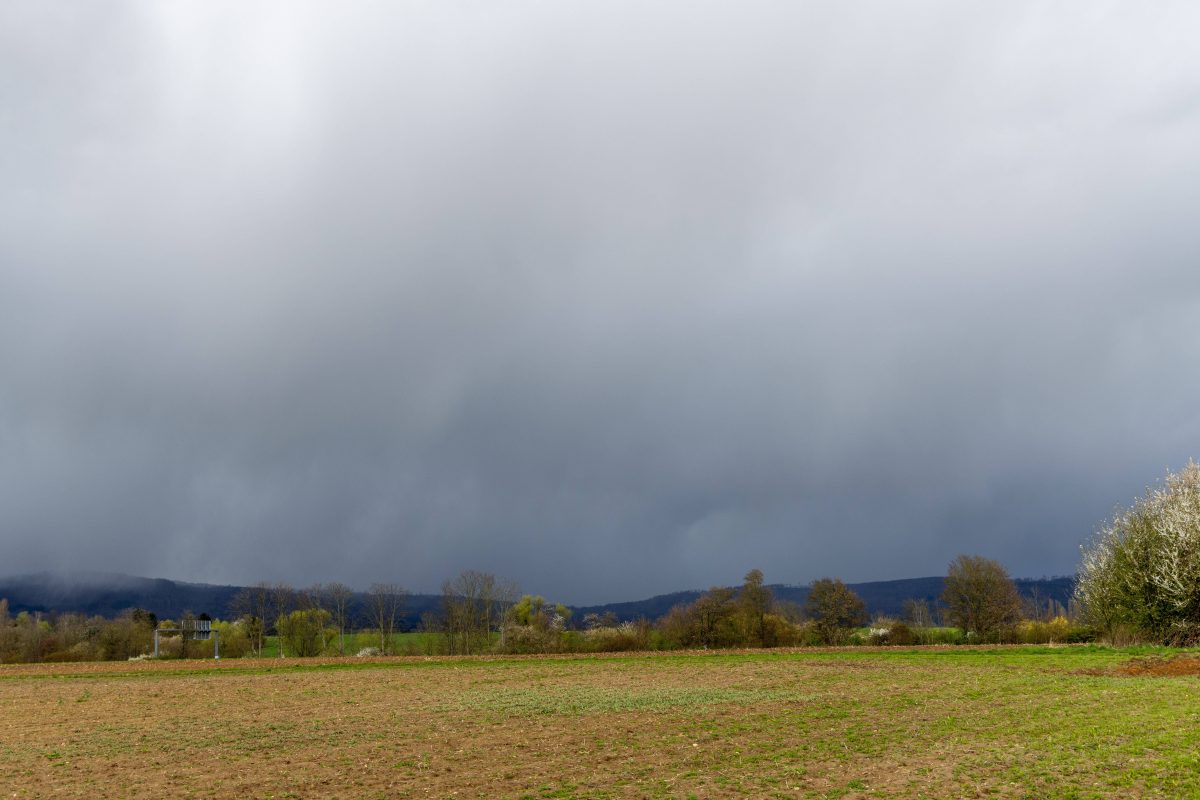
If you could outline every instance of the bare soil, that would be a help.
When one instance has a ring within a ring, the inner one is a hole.
[[[53,797],[498,798],[945,797],[1178,796],[1169,750],[1186,746],[1156,739],[1158,751],[1148,751],[1130,732],[1193,730],[1200,695],[1191,681],[1149,698],[1129,681],[1105,682],[1078,674],[1080,659],[1068,653],[1040,658],[1015,651],[893,653],[850,651],[554,658],[186,661],[0,667],[0,799]]]
[[[1167,657],[1158,657],[1136,658],[1116,666],[1109,670],[1111,674],[1136,677],[1169,677],[1192,676],[1200,675],[1200,656],[1181,654]]]

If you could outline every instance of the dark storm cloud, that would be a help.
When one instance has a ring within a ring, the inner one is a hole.
[[[997,556],[1019,575],[1073,571],[1078,544],[1113,507],[1197,452],[1200,290],[1194,210],[1200,201],[1200,61],[1186,35],[1199,21],[1191,8],[940,4],[830,6],[585,4],[346,8],[295,4],[91,7],[29,3],[0,11],[0,574],[67,565],[216,581],[395,580],[424,591],[466,566],[490,569],[554,597],[582,603],[737,580],[752,565],[782,583],[835,574],[854,580],[936,574],[961,550]]]

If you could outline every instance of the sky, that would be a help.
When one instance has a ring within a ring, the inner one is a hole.
[[[1119,507],[1200,452],[1200,56],[1196,4],[791,2],[53,3],[20,0],[0,5],[0,574],[83,568],[215,583],[385,581],[428,592],[467,567],[495,572],[553,600],[592,604],[737,581],[754,566],[772,583],[802,584],[829,574],[854,582],[941,574],[959,552],[998,558],[1016,577],[1073,573],[1081,545]]]

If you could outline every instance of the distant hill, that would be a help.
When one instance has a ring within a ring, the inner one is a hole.
[[[142,608],[155,614],[161,619],[177,619],[187,612],[198,614],[206,613],[215,618],[228,618],[233,597],[245,587],[194,583],[99,572],[44,573],[0,578],[0,598],[8,599],[11,612],[74,613],[112,617],[132,608]],[[404,628],[413,628],[418,624],[423,613],[440,608],[441,596],[415,594],[407,596]],[[351,602],[351,618],[357,620],[365,617],[365,595],[359,592]]]
[[[933,607],[938,604],[944,585],[944,578],[940,576],[857,583],[847,585],[862,597],[871,614],[902,615],[905,600],[924,599]],[[613,612],[622,621],[640,618],[656,619],[669,611],[673,606],[694,601],[702,592],[694,590],[656,596],[645,600],[575,608],[576,620],[589,613]],[[1023,597],[1035,596],[1045,599],[1053,599],[1066,606],[1074,590],[1074,577],[1059,577],[1014,580]],[[800,605],[805,603],[810,587],[777,584],[769,586],[776,599]]]
[[[184,612],[207,613],[214,617],[227,617],[233,596],[243,587],[192,583],[98,572],[42,573],[0,578],[0,598],[8,599],[11,612],[76,613],[113,617],[130,608],[143,608],[163,618],[178,619]],[[943,590],[942,576],[849,584],[864,600],[872,614],[900,615],[906,599],[924,599],[935,605]],[[581,621],[586,614],[612,612],[622,621],[643,617],[656,620],[677,604],[693,602],[702,592],[696,590],[670,593],[636,601],[573,607],[573,621]],[[1074,580],[1071,576],[1015,580],[1022,595],[1053,599],[1066,606],[1073,590]],[[423,614],[440,610],[440,595],[414,594],[407,597],[403,625],[406,630],[417,627]],[[808,586],[771,585],[771,589],[777,599],[802,605],[808,594]],[[357,595],[351,607],[351,617],[362,621],[365,595]]]
[[[81,571],[68,573],[48,572],[0,578],[0,598],[8,599],[11,612],[75,613],[113,617],[130,608],[141,608],[154,612],[161,618],[177,618],[186,611],[221,616],[240,587],[180,582],[164,579],[155,579],[111,573]]]

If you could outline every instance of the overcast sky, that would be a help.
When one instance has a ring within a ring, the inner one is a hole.
[[[466,567],[493,571],[558,601],[603,602],[735,581],[756,565],[770,582],[803,583],[827,574],[855,581],[939,574],[960,551],[996,557],[1019,577],[1074,572],[1079,546],[1111,512],[1200,450],[1200,9],[1193,3],[458,3],[46,3],[0,5],[0,574],[87,568],[220,583],[390,580],[426,592]]]

